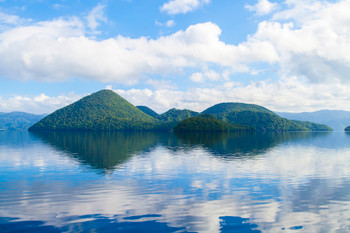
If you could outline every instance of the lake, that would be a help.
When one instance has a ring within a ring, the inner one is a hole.
[[[342,132],[313,132],[202,134],[182,134],[139,132],[98,132],[44,133],[10,132],[0,132],[0,232],[197,232],[350,232],[350,134]]]

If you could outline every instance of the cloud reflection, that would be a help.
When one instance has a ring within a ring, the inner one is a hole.
[[[89,226],[86,222],[95,222],[102,216],[118,223],[129,222],[143,222],[152,221],[165,224],[174,231],[203,232],[224,232],[229,223],[240,223],[250,231],[277,232],[285,231],[312,232],[331,232],[348,230],[350,211],[349,191],[350,185],[350,148],[342,147],[338,149],[319,147],[311,142],[305,143],[305,139],[284,141],[252,157],[232,159],[223,158],[212,152],[215,147],[204,144],[184,144],[175,140],[177,146],[169,138],[161,140],[152,146],[124,160],[121,166],[108,176],[101,176],[90,170],[78,170],[78,166],[60,164],[55,167],[50,167],[70,150],[63,153],[60,148],[43,146],[40,151],[35,151],[35,157],[40,158],[41,166],[46,166],[41,177],[26,172],[36,165],[32,163],[22,166],[22,172],[11,175],[12,182],[2,182],[2,190],[0,194],[0,217],[17,218],[21,221],[32,221],[39,220],[62,229],[69,226],[83,228]],[[17,160],[28,159],[28,154],[17,148]],[[322,138],[327,141],[328,135]],[[1,177],[7,177],[2,173]]]

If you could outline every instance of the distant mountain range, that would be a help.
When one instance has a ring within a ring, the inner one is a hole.
[[[252,127],[259,131],[328,131],[332,129],[327,126],[310,122],[290,120],[280,117],[275,113],[261,106],[249,104],[237,103],[223,103],[212,106],[201,113],[189,110],[180,110],[174,108],[160,115],[156,113],[150,108],[143,106],[136,107],[111,90],[102,90],[79,100],[72,104],[58,110],[44,118],[28,129],[32,131],[52,131],[73,130],[77,131],[86,130],[102,131],[127,130],[137,131],[144,130],[171,130],[182,121],[188,118],[199,116],[203,114],[209,114],[221,122],[219,127],[225,127],[229,124],[234,125],[239,130],[245,128],[251,130]],[[200,117],[190,121],[191,127],[196,128],[193,124],[213,125],[219,122]]]
[[[0,113],[0,130],[26,130],[35,123],[43,118],[48,114],[43,114],[39,115],[21,112],[12,112],[8,113]]]
[[[321,124],[325,124],[334,129],[332,130],[339,131],[344,131],[344,129],[348,126],[350,126],[350,111],[334,110],[319,110],[321,111],[310,112],[292,113],[280,112],[276,112],[279,116],[290,119],[295,120],[306,121],[310,121],[315,122]]]

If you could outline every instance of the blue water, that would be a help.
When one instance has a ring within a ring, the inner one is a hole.
[[[218,134],[189,134],[179,135],[163,133],[83,133],[47,133],[33,134],[26,132],[0,132],[0,232],[182,232],[350,232],[350,135],[342,132],[326,133],[272,133]]]

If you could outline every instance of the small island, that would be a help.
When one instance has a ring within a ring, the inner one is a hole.
[[[346,132],[350,132],[350,126],[348,126],[343,130]]]

